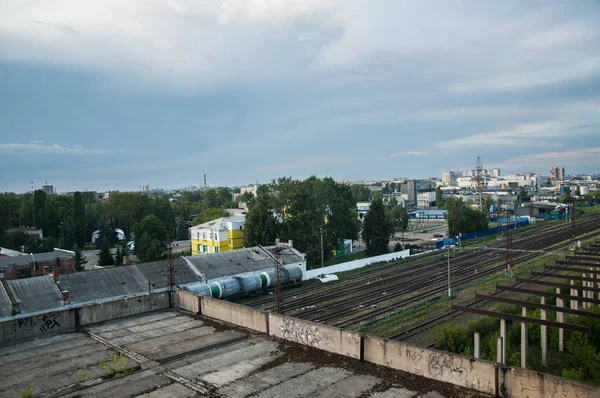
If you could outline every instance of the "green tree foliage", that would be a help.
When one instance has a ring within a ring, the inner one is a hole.
[[[273,209],[273,197],[268,193],[259,193],[256,199],[251,201],[249,211],[246,217],[244,233],[245,241],[246,246],[252,246],[263,245],[274,242],[279,235],[280,228],[280,224],[274,214]]]
[[[33,198],[33,225],[37,228],[44,230],[46,226],[46,209],[47,195],[44,191],[40,190],[35,190]]]
[[[62,221],[61,242],[61,246],[63,249],[70,250],[76,245],[76,236],[77,232],[76,230],[76,226],[71,217],[68,217]]]
[[[386,213],[389,220],[395,231],[406,231],[408,227],[408,214],[406,210],[403,205],[398,203],[395,199],[392,199],[386,207]]]
[[[371,192],[368,188],[361,184],[354,184],[350,186],[351,191],[354,198],[355,202],[368,202],[371,196]]]
[[[217,219],[223,217],[227,217],[228,215],[227,210],[220,208],[204,208],[200,216],[195,217],[192,221],[192,225],[197,225]]]
[[[123,265],[123,252],[120,247],[117,247],[114,259],[115,259],[115,266],[119,266]]]
[[[82,253],[81,249],[76,245],[73,248],[73,249],[75,253],[75,270],[78,272],[82,271],[86,268],[84,266],[87,262],[86,258]]]
[[[134,237],[141,237],[143,233],[147,233],[152,239],[158,240],[162,242],[166,242],[167,229],[162,221],[155,215],[152,214],[145,217],[141,222],[134,225]]]
[[[448,220],[449,232],[451,236],[455,236],[461,233],[466,233],[484,230],[488,228],[489,221],[486,213],[469,207],[461,200],[457,198],[449,198],[446,202],[446,207]]]
[[[181,217],[178,217],[176,221],[176,235],[175,233],[176,240],[184,240],[188,239],[189,232],[188,225],[185,220]]]
[[[350,186],[336,183],[332,178],[319,179],[314,176],[302,181],[289,178],[281,178],[259,188],[257,198],[251,205],[251,210],[246,219],[245,232],[248,245],[261,242],[270,243],[277,237],[286,240],[294,240],[294,246],[306,254],[310,262],[320,262],[320,229],[323,229],[323,242],[325,259],[330,257],[341,239],[357,239],[359,228],[356,210],[356,203]]]
[[[443,193],[441,187],[438,186],[436,189],[436,207],[439,209],[443,209],[445,205],[443,198]]]
[[[369,210],[365,216],[363,225],[362,238],[366,245],[366,253],[370,256],[387,253],[389,249],[389,239],[393,232],[393,226],[390,222],[381,199],[374,199],[371,203]]]
[[[78,191],[74,193],[73,200],[72,223],[72,227],[74,234],[75,242],[79,247],[83,247],[85,243],[86,237],[86,227],[85,204],[85,200],[84,195]]]
[[[154,238],[148,232],[144,232],[140,235],[136,235],[135,246],[135,251],[137,256],[139,260],[144,261],[154,261],[162,259],[166,247],[164,241]]]
[[[102,239],[102,243],[100,249],[98,261],[98,265],[101,266],[107,266],[114,265],[115,263],[114,257],[112,255],[110,251],[110,246],[108,238],[105,235]]]

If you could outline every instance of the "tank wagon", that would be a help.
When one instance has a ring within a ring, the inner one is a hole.
[[[261,273],[243,276],[236,276],[216,282],[206,283],[199,282],[182,286],[183,290],[189,291],[197,295],[219,298],[224,298],[242,294],[247,294],[267,288],[274,287],[275,281],[275,270],[270,270]],[[283,265],[280,270],[280,283],[284,284],[301,281],[303,276],[302,268],[296,265]]]

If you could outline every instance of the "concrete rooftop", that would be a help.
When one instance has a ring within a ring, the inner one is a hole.
[[[222,397],[371,397],[375,398],[396,397],[432,397],[473,395],[459,388],[286,342],[280,342],[204,319],[174,311],[164,311],[115,320],[92,326],[79,332],[63,334],[0,347],[0,397],[15,397],[31,388],[36,397],[186,397],[199,396]],[[109,378],[111,372],[124,373]]]

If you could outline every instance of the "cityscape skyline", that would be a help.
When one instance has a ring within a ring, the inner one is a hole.
[[[60,0],[57,5],[35,0],[0,3],[0,132],[0,191],[28,191],[31,181],[51,181],[60,191],[134,189],[143,184],[168,188],[200,183],[203,175],[227,185],[238,185],[285,176],[304,178],[313,175],[349,180],[394,178],[395,174],[427,179],[449,169],[472,169],[478,155],[487,169],[499,168],[507,173],[524,170],[544,174],[558,163],[574,174],[600,171],[600,65],[598,55],[600,4],[592,0],[568,3],[542,1],[497,3],[424,1],[412,4],[384,1],[371,2],[306,0],[295,4],[268,0],[257,2],[190,2],[183,0],[149,3],[136,0],[127,3],[108,1],[92,5],[71,0]]]

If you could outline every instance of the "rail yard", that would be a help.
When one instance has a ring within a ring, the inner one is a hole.
[[[447,251],[441,250],[428,255],[369,267],[361,272],[342,277],[340,281],[321,285],[311,283],[282,291],[282,313],[292,316],[351,330],[434,298],[442,297],[447,291],[448,278],[447,273],[448,264]],[[514,283],[514,279],[506,272],[506,244],[504,239],[496,239],[485,244],[454,249],[450,256],[452,290],[465,288],[495,275],[504,276],[504,283]],[[572,225],[563,221],[548,221],[512,232],[512,245],[510,260],[513,270],[569,247],[573,232]],[[404,329],[399,325],[396,332],[384,337],[401,340],[415,335],[460,314],[455,311],[432,317],[421,323]],[[590,213],[577,216],[576,239],[581,240],[597,237],[600,226],[600,213]],[[269,311],[275,310],[274,296],[263,296],[243,300],[244,304]],[[483,300],[474,300],[471,305],[484,305]]]

